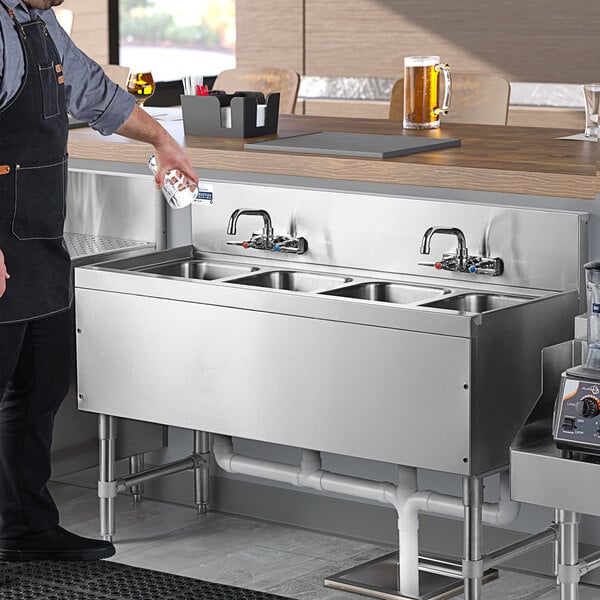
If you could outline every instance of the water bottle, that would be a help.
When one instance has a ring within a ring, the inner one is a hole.
[[[594,261],[584,265],[586,277],[587,298],[588,310],[588,322],[587,326],[588,338],[588,355],[586,367],[590,369],[600,370],[600,261]]]
[[[192,182],[189,182],[183,174],[179,173],[175,170],[171,170],[166,173],[161,190],[167,202],[172,208],[179,209],[188,206],[194,202],[204,204],[212,204],[212,191],[208,191],[207,186],[198,186]],[[157,163],[155,155],[151,155],[148,160],[148,166],[154,175],[157,171]]]

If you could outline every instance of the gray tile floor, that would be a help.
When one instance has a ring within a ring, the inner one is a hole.
[[[116,499],[117,553],[113,560],[122,563],[205,580],[265,591],[300,600],[358,600],[361,596],[326,588],[322,586],[323,578],[390,552],[393,548],[311,532],[296,528],[214,512],[199,517],[193,508],[148,500],[134,506],[128,496],[121,495]],[[52,482],[51,490],[60,508],[62,525],[81,535],[98,536],[97,500],[95,490]],[[484,586],[483,600],[559,600],[559,594],[552,580],[502,570],[499,579]],[[581,586],[580,600],[599,600],[600,588]]]

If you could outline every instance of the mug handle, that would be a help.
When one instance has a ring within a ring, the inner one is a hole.
[[[435,69],[437,72],[442,71],[444,76],[445,88],[444,98],[442,104],[442,106],[435,109],[434,112],[435,116],[442,114],[447,114],[449,109],[451,96],[451,82],[450,69],[448,64],[440,64],[435,66]]]

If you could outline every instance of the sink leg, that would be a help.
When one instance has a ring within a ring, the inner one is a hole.
[[[144,453],[129,456],[129,470],[130,474],[135,474],[140,472],[144,470]],[[133,503],[137,504],[142,502],[143,498],[144,488],[144,484],[139,484],[131,487],[131,491],[132,499]]]
[[[100,460],[98,489],[100,517],[100,535],[104,540],[111,541],[115,533],[114,504],[114,498],[116,494],[115,461],[115,451],[117,432],[117,422],[114,416],[103,415],[99,415],[99,424]]]
[[[209,456],[210,450],[209,433],[201,431],[194,431],[194,454],[200,455],[204,460],[202,464],[194,469],[194,489],[195,503],[199,514],[206,514],[208,509],[209,499]]]
[[[465,476],[463,481],[464,529],[463,573],[464,577],[464,594],[465,600],[481,600],[483,567],[482,554],[482,515],[483,493],[483,482],[481,478]]]
[[[558,567],[560,556],[560,546],[559,537],[558,535],[553,544],[553,574],[557,579],[558,575]],[[559,523],[560,512],[558,509],[554,509],[554,513],[553,524],[558,525]]]
[[[578,584],[580,575],[579,564],[578,546],[579,538],[579,524],[580,518],[579,513],[563,510],[558,510],[559,537],[558,583],[560,587],[560,600],[578,600]]]

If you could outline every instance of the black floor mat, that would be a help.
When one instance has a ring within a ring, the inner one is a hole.
[[[282,600],[283,597],[257,591],[239,588],[120,564],[106,561],[87,561],[79,562],[57,561],[13,562],[0,562],[0,600],[120,600],[124,599],[139,600]]]

